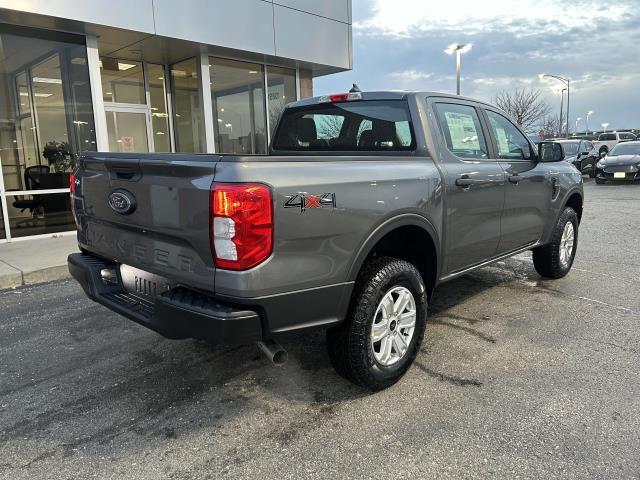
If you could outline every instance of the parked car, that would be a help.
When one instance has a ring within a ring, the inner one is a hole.
[[[598,161],[596,168],[596,183],[602,184],[609,180],[624,180],[629,181],[640,180],[640,141],[633,141],[631,142],[620,143],[613,148],[605,157]]]
[[[68,257],[69,270],[91,299],[169,338],[197,338],[220,343],[256,342],[274,363],[285,361],[287,352],[276,342],[281,334],[317,328],[326,329],[329,355],[336,370],[349,380],[373,390],[389,387],[406,372],[419,350],[427,319],[427,307],[438,284],[524,251],[533,250],[533,266],[543,277],[560,278],[569,273],[576,253],[579,224],[583,209],[582,175],[565,162],[562,144],[543,141],[537,150],[503,111],[482,102],[441,93],[355,92],[305,99],[288,105],[280,116],[268,155],[85,153],[73,175],[71,195],[81,252]]]
[[[599,159],[598,155],[594,152],[593,144],[591,141],[578,139],[558,139],[554,141],[562,144],[565,152],[565,161],[566,161],[572,164],[583,174],[588,174],[592,179],[595,175],[595,165]]]
[[[607,154],[614,146],[621,142],[634,141],[638,139],[634,134],[627,132],[611,132],[609,133],[603,133],[599,135],[598,140],[593,142],[594,150],[600,158]]]

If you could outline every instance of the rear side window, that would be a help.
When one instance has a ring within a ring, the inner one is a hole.
[[[484,137],[478,115],[476,109],[469,106],[456,104],[436,103],[436,109],[438,122],[449,151],[455,155],[461,158],[484,159],[488,158],[486,141]]]
[[[341,151],[345,152],[356,151],[415,151],[415,137],[407,102],[402,100],[380,101],[365,100],[339,103],[323,103],[300,107],[289,108],[284,112],[273,140],[273,149],[281,151]]]
[[[628,133],[620,133],[619,136],[621,140],[636,140],[636,136],[632,134]]]

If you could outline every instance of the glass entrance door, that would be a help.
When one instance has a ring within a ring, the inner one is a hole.
[[[146,108],[134,107],[129,108],[123,107],[105,107],[107,122],[109,145],[110,152],[149,152],[154,151],[152,140],[152,136],[149,131],[150,121]]]
[[[172,151],[166,91],[165,73],[164,66],[135,61],[101,57],[101,76],[110,152],[163,152]]]

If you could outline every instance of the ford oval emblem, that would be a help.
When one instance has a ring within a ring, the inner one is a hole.
[[[111,192],[108,198],[108,202],[111,208],[117,213],[123,215],[127,215],[132,213],[135,211],[137,204],[136,200],[132,193],[122,189],[118,189]]]

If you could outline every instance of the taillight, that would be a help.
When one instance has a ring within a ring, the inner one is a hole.
[[[270,188],[262,184],[227,184],[214,182],[211,188],[210,214],[210,235],[212,252],[217,267],[232,270],[244,270],[254,267],[268,258],[272,250],[273,225],[272,212],[272,197]]]
[[[75,191],[76,182],[76,178],[74,173],[70,173],[69,177],[70,187],[70,192],[72,195]]]

